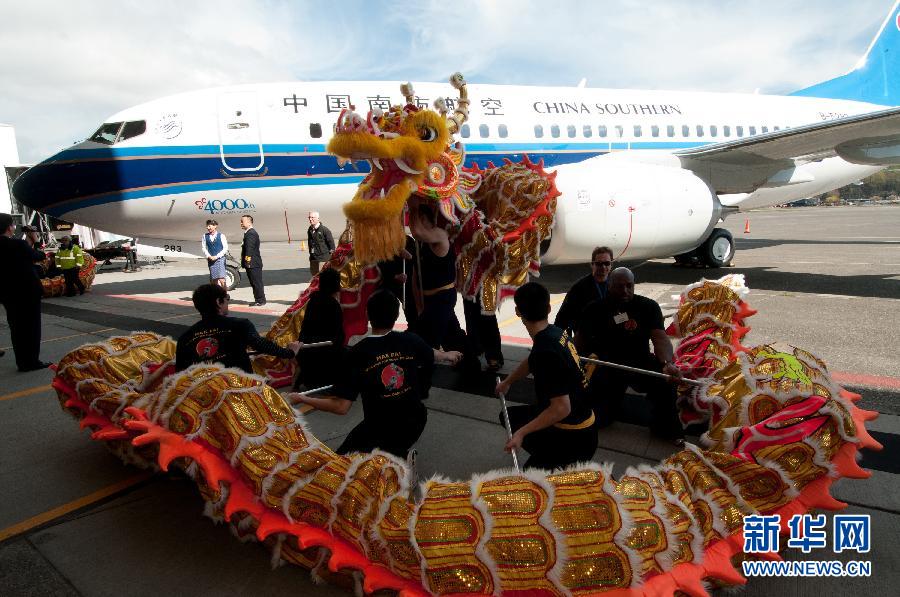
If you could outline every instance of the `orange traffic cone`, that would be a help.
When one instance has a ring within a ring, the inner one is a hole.
[[[751,232],[750,229],[750,221],[748,217],[745,221],[745,225],[744,232],[745,234],[749,234]]]

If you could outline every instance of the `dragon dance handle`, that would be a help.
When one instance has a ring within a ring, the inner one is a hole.
[[[503,417],[508,439],[512,440],[512,434],[508,411],[504,393],[498,393],[501,402]],[[514,468],[517,473],[521,473],[518,461],[517,453],[514,448],[511,452]],[[499,385],[501,381],[499,375],[496,378],[496,384]]]
[[[309,343],[305,343],[300,346],[298,350],[304,350],[312,348],[324,347],[333,345],[333,341],[325,341]]]
[[[670,375],[644,369],[611,362],[594,359],[586,357],[580,357],[580,360],[598,365],[611,367],[635,373],[662,378],[668,380],[700,386],[704,385],[703,381],[687,379],[680,379]]]

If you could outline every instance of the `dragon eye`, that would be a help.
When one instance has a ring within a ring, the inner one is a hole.
[[[429,142],[435,140],[437,136],[437,132],[433,128],[429,127],[423,127],[420,131],[420,139],[424,141]]]

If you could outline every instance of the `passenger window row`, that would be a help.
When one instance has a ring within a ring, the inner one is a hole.
[[[749,126],[711,125],[707,127],[703,125],[668,125],[662,126],[653,124],[646,127],[642,125],[597,125],[596,130],[596,138],[624,138],[626,130],[635,138],[647,136],[654,138],[664,137],[673,138],[679,137],[684,138],[697,137],[726,138],[752,136],[789,128],[788,126]],[[547,127],[539,124],[534,126],[534,137],[543,139],[548,132],[550,138],[560,138],[564,135],[568,138],[594,138],[594,129],[592,125],[583,125],[579,127],[571,124],[564,127],[554,124]],[[490,135],[490,126],[482,123],[478,128],[478,137],[487,139]],[[497,133],[500,138],[508,138],[508,127],[501,123],[497,128]],[[461,136],[468,139],[473,135],[469,124],[464,124],[461,129]]]
[[[662,136],[673,138],[677,137],[686,138],[693,137],[702,138],[706,136],[716,138],[722,137],[726,138],[735,137],[739,138],[770,132],[770,126],[734,126],[702,125],[668,125],[662,126],[653,124],[648,126],[640,125],[597,125],[596,130],[598,138],[624,138],[626,130],[635,138],[647,136],[658,138]],[[592,125],[583,125],[580,129],[580,137],[591,138],[595,135]],[[578,128],[574,125],[566,125],[565,130],[567,138],[576,138],[579,134]],[[559,138],[562,132],[559,125],[549,125],[549,136],[553,138]],[[543,125],[534,125],[534,134],[535,138],[543,138],[545,134],[545,129]],[[777,131],[790,127],[772,126],[771,131]]]

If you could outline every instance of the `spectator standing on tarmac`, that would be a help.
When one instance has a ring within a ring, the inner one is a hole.
[[[43,244],[40,231],[35,227],[31,225],[23,225],[24,239],[29,246],[35,251],[45,255],[43,251]],[[42,261],[33,265],[36,274],[39,279],[46,277],[47,273]]]
[[[14,227],[12,215],[0,212],[0,263],[4,263],[5,283],[0,286],[0,299],[4,305],[17,365],[19,371],[24,372],[42,369],[48,367],[50,363],[40,361],[41,327],[41,299],[43,290],[33,268],[34,263],[45,258],[44,254],[34,250],[27,242],[21,239],[13,239]]]
[[[266,302],[262,273],[263,265],[260,252],[260,238],[253,226],[253,217],[249,215],[242,215],[240,221],[240,226],[245,231],[242,244],[241,262],[246,272],[253,291],[254,301],[248,306],[264,306]]]
[[[534,342],[529,357],[495,388],[498,394],[507,394],[512,384],[530,374],[534,377],[536,404],[508,407],[512,437],[505,446],[508,451],[523,447],[531,456],[523,467],[550,470],[593,459],[598,440],[594,426],[595,418],[584,395],[587,385],[575,348],[564,330],[548,322],[550,307],[550,295],[546,288],[535,282],[528,282],[517,290],[514,296],[516,311]]]
[[[334,390],[335,397],[316,397],[289,393],[289,399],[311,405],[317,409],[343,415],[347,413],[358,395],[362,396],[364,419],[349,434],[337,451],[338,455],[353,452],[369,452],[377,448],[403,458],[420,436],[427,422],[427,410],[422,402],[427,396],[430,385],[432,367],[436,360],[455,365],[461,358],[461,353],[434,350],[412,332],[397,332],[392,329],[399,315],[400,303],[393,294],[384,290],[378,290],[370,297],[367,304],[367,314],[373,332],[349,349],[342,368],[344,374]]]
[[[619,267],[610,274],[608,296],[603,300],[593,302],[585,308],[577,326],[575,342],[580,354],[585,355],[592,354],[602,360],[667,374],[676,378],[683,377],[680,371],[673,363],[673,349],[665,330],[661,308],[654,300],[634,293],[634,274],[627,268]],[[683,443],[683,430],[679,422],[675,405],[676,395],[673,383],[664,379],[630,372],[608,367],[598,366],[591,378],[591,401],[600,426],[606,426],[618,417],[625,390],[629,386],[646,394],[653,406],[651,432],[677,443]],[[651,353],[649,347],[651,342],[655,351]]]
[[[137,238],[133,238],[123,245],[123,249],[125,250],[126,264],[123,271],[128,272],[138,272],[137,261],[137,251],[136,247],[138,240]]]
[[[218,232],[218,221],[210,219],[206,221],[206,226],[207,232],[203,237],[201,242],[202,250],[208,262],[211,283],[216,284],[226,289],[226,270],[225,265],[228,248],[227,240],[224,234]]]
[[[319,221],[319,212],[312,211],[307,215],[310,225],[307,232],[308,236],[308,245],[310,257],[310,273],[313,277],[320,272],[321,263],[326,262],[330,259],[331,253],[335,250],[335,245],[331,231]]]
[[[254,325],[248,319],[228,317],[228,307],[230,298],[225,289],[215,284],[204,284],[193,291],[192,299],[194,306],[201,315],[201,321],[195,324],[179,337],[176,347],[176,370],[181,371],[195,364],[203,362],[218,362],[227,367],[237,367],[248,373],[253,372],[247,348],[250,347],[259,352],[283,358],[294,358],[301,344],[294,341],[285,348],[259,335]]]
[[[608,275],[612,269],[613,259],[613,252],[608,246],[594,247],[591,258],[591,267],[592,273],[583,277],[577,281],[567,293],[554,322],[556,326],[573,333],[583,310],[591,302],[605,298],[608,291]]]
[[[318,290],[312,293],[306,306],[298,339],[304,344],[327,341],[332,341],[332,346],[312,347],[297,353],[299,372],[294,388],[298,390],[300,384],[310,389],[334,384],[341,372],[341,364],[345,350],[344,346],[345,340],[342,309],[339,302],[340,288],[340,272],[330,266],[319,273],[318,280]]]
[[[84,264],[84,253],[80,246],[73,243],[71,236],[65,236],[61,239],[60,246],[55,255],[55,261],[57,268],[61,270],[65,279],[66,289],[66,296],[70,297],[75,295],[76,289],[79,295],[84,294],[85,290],[84,284],[81,281],[79,275],[81,268]]]

